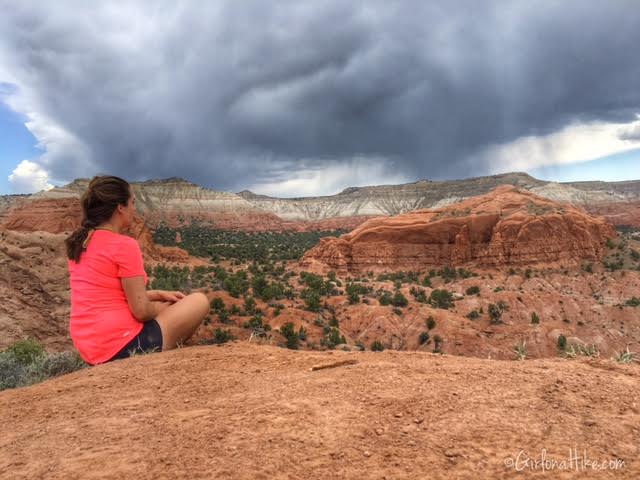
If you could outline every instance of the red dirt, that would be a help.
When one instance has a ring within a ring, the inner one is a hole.
[[[296,352],[243,342],[216,347],[195,347],[127,359],[73,373],[30,387],[0,392],[0,477],[61,479],[86,478],[214,478],[218,479],[327,478],[459,479],[516,477],[516,468],[505,464],[519,455],[521,468],[526,457],[569,462],[572,449],[579,458],[598,462],[623,461],[614,468],[595,472],[575,462],[568,466],[525,468],[518,478],[639,478],[640,395],[640,366],[599,359],[510,361],[484,360],[414,352],[351,353],[341,352]],[[357,364],[312,371],[313,366],[354,359]]]

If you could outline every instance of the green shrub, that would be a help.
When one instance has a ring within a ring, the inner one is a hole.
[[[565,336],[561,334],[558,338],[557,341],[557,345],[558,349],[563,350],[565,350],[566,349],[567,341]]]
[[[419,272],[413,271],[408,272],[398,272],[382,274],[377,277],[377,281],[381,282],[384,281],[393,281],[396,288],[401,288],[402,284],[407,283],[417,283],[419,280]]]
[[[433,307],[443,309],[450,309],[453,305],[453,297],[452,293],[445,289],[436,289],[431,292],[429,299],[429,302]]]
[[[317,291],[310,289],[305,289],[300,293],[300,297],[304,300],[306,305],[306,309],[313,312],[319,312],[321,309],[321,300],[320,295]]]
[[[44,358],[44,361],[42,365],[46,377],[52,377],[70,373],[88,366],[81,358],[77,351],[67,351],[63,352],[47,354]]]
[[[441,348],[442,346],[443,340],[441,336],[436,334],[433,339],[434,341],[434,347],[433,352],[436,353],[440,353],[442,352]]]
[[[480,313],[475,309],[474,309],[467,314],[466,317],[471,320],[474,320],[480,317]]]
[[[527,354],[526,341],[523,341],[522,343],[514,345],[514,351],[516,355],[516,359],[519,360],[523,360],[526,358]]]
[[[568,358],[575,358],[579,356],[584,356],[595,357],[599,356],[599,351],[595,345],[580,345],[568,344],[564,350],[564,356]]]
[[[216,328],[213,337],[208,339],[204,339],[200,342],[203,344],[222,344],[234,340],[235,337],[232,335],[230,330],[226,329]]]
[[[396,307],[405,307],[408,305],[408,301],[404,295],[403,295],[399,290],[394,293],[392,300],[392,305]]]
[[[243,327],[249,329],[255,330],[259,330],[263,329],[263,330],[267,331],[271,330],[271,326],[269,324],[265,324],[262,315],[256,313],[249,321],[244,322]]]
[[[299,333],[298,331],[298,336],[301,341],[306,341],[307,339],[307,331],[304,326],[300,326]]]
[[[466,295],[479,295],[480,291],[480,287],[478,286],[472,286],[466,289]]]
[[[381,296],[380,295],[379,302],[381,306],[386,306],[391,305],[393,298],[390,292],[386,291],[385,290]]]
[[[614,357],[615,360],[620,363],[630,363],[634,361],[635,359],[635,353],[631,352],[627,346],[625,351],[620,353],[616,353]]]
[[[373,341],[370,348],[372,350],[370,351],[381,352],[385,349],[385,348],[381,341],[377,340]]]
[[[72,372],[87,366],[76,351],[70,351],[48,354],[36,340],[23,340],[17,342],[0,353],[0,390],[25,386],[40,382],[53,377]]]
[[[347,343],[345,337],[341,335],[339,330],[335,327],[328,327],[328,330],[321,342],[322,345],[326,346],[331,349],[335,348],[336,345],[343,344]]]
[[[223,309],[218,312],[218,321],[221,323],[225,324],[232,323],[229,312]]]
[[[360,302],[360,295],[364,295],[371,292],[372,288],[358,283],[348,283],[346,288],[346,292],[350,303],[353,304]]]
[[[249,287],[249,283],[247,277],[247,273],[243,270],[239,270],[239,271],[229,275],[224,279],[223,285],[224,289],[228,291],[231,296],[238,298],[243,295],[248,291]]]
[[[532,312],[531,317],[531,323],[534,324],[538,324],[540,323],[540,319],[537,313],[536,312]]]
[[[424,331],[420,333],[419,337],[419,341],[420,345],[423,345],[429,342],[430,338],[430,336],[429,332],[425,331]]]
[[[36,341],[31,339],[27,339],[18,341],[9,347],[8,347],[7,351],[14,356],[21,363],[26,365],[34,362],[37,358],[42,356],[46,353],[42,345]]]
[[[210,304],[212,309],[215,311],[220,311],[225,309],[225,304],[222,298],[218,297],[217,297],[212,300]]]
[[[433,316],[429,316],[426,320],[425,323],[429,331],[435,328],[436,326],[436,321]]]
[[[428,301],[425,290],[421,288],[411,287],[410,292],[417,302],[422,303],[427,303]]]
[[[256,312],[256,302],[254,298],[249,296],[250,297],[245,297],[244,304],[244,309],[247,314],[252,315]]]
[[[625,305],[629,306],[636,307],[640,306],[640,297],[635,297],[635,296],[630,299],[626,301]]]
[[[295,331],[295,327],[292,322],[288,322],[280,327],[280,333],[285,337],[286,341],[286,348],[297,350],[299,347],[299,343],[300,339],[299,334]]]
[[[488,312],[490,319],[491,324],[497,324],[502,323],[501,317],[503,313],[508,310],[508,305],[504,301],[500,301],[496,304],[490,304],[488,307]]]

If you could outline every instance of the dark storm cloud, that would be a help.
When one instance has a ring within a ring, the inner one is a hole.
[[[603,2],[567,1],[563,2],[387,1],[347,2],[337,0],[308,2],[146,2],[95,6],[86,2],[22,2],[20,6],[3,4],[0,22],[0,71],[19,87],[22,108],[35,116],[33,126],[50,153],[41,161],[54,180],[66,180],[103,171],[135,179],[181,176],[202,184],[233,190],[274,178],[284,179],[298,169],[333,165],[356,157],[385,159],[408,177],[457,177],[488,173],[488,165],[477,155],[486,147],[526,135],[551,133],[571,123],[592,121],[631,122],[640,110],[640,10],[634,0]]]

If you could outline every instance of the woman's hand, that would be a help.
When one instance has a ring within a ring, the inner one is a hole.
[[[155,312],[154,319],[160,313],[164,310],[172,305],[174,303],[170,302],[152,301],[151,303]]]
[[[147,291],[147,296],[150,301],[167,302],[174,303],[185,297],[185,296],[182,292],[176,291],[152,290]]]

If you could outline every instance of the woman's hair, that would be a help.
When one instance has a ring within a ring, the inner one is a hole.
[[[65,241],[68,258],[79,263],[81,253],[84,249],[83,245],[91,230],[103,223],[110,220],[118,205],[127,205],[131,194],[128,182],[118,177],[112,176],[97,176],[92,178],[86,191],[80,199],[82,211],[82,222],[80,228],[76,229]]]

